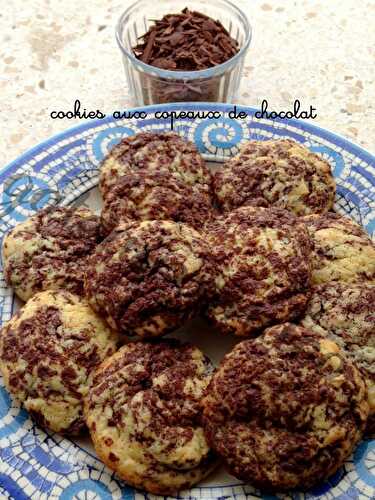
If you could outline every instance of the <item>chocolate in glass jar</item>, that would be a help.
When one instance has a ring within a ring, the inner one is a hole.
[[[221,23],[201,13],[184,8],[182,13],[165,15],[161,20],[156,20],[146,33],[140,37],[140,43],[133,48],[134,55],[143,62],[152,66],[165,70],[180,72],[204,70],[226,62],[239,52],[239,44],[228,32]],[[142,82],[143,96],[146,104],[153,102],[215,101],[219,99],[219,89],[221,76],[196,79],[188,82],[180,79],[176,74],[176,80],[172,79],[146,76]],[[224,85],[228,85],[229,72],[224,81]]]

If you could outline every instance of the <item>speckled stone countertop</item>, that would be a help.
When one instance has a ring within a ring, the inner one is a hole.
[[[290,110],[295,99],[299,99],[304,107],[315,106],[318,114],[315,123],[347,137],[375,153],[375,0],[337,0],[323,1],[307,0],[235,0],[246,12],[254,29],[252,45],[247,55],[238,103],[260,107],[262,99],[268,99],[270,110]],[[100,109],[107,113],[117,109],[127,109],[130,105],[121,58],[114,36],[114,26],[120,14],[130,4],[129,0],[66,0],[62,3],[58,0],[11,0],[3,3],[0,15],[0,106],[3,130],[0,135],[1,166],[16,158],[20,153],[55,133],[63,130],[74,124],[73,120],[53,120],[48,116],[53,109],[72,110],[74,99],[79,98],[86,109]]]

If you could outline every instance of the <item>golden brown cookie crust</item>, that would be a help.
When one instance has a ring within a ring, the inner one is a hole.
[[[85,416],[95,448],[102,461],[120,477],[133,486],[155,494],[167,495],[192,486],[209,474],[217,463],[208,447],[200,421],[202,412],[201,399],[212,374],[213,366],[200,350],[189,344],[181,344],[174,339],[156,342],[144,343],[139,342],[129,343],[101,365],[96,372],[85,405]]]
[[[0,366],[6,388],[16,397],[36,420],[39,424],[56,432],[72,435],[78,434],[84,428],[83,411],[83,398],[88,390],[89,380],[92,370],[107,357],[115,352],[118,340],[117,336],[111,332],[107,326],[91,309],[83,299],[66,291],[45,291],[37,294],[7,323],[2,328],[0,338]]]
[[[215,174],[213,178],[213,186],[219,206],[226,212],[232,210],[237,207],[247,205],[268,207],[273,206],[289,210],[298,215],[306,215],[316,213],[325,213],[332,208],[334,200],[336,187],[329,163],[302,145],[290,139],[263,141],[250,141],[244,144],[237,155],[229,160]]]
[[[364,382],[358,370],[334,342],[311,330],[287,323],[269,328],[259,338],[241,342],[225,357],[210,383],[203,401],[204,409],[203,422],[208,442],[223,460],[233,475],[261,489],[281,491],[297,488],[307,489],[330,476],[342,465],[362,436],[369,410]]]
[[[64,289],[82,296],[83,290],[83,275],[87,257],[94,249],[101,239],[100,219],[86,208],[48,207],[18,225],[5,236],[3,244],[3,254],[4,272],[7,283],[13,287],[16,293],[22,300],[26,301],[36,293],[48,289]]]
[[[85,289],[91,306],[103,315],[111,326],[126,335],[147,338],[159,336],[174,330],[201,311],[212,293],[214,268],[209,246],[199,233],[185,224],[168,221],[144,221],[128,223],[115,229],[97,248],[90,258],[86,274]]]
[[[301,221],[306,224],[313,244],[312,251],[312,283],[316,285],[333,281],[346,282],[350,283],[355,282],[371,283],[375,284],[375,246],[363,228],[349,218],[333,213],[322,215],[314,215],[302,217]]]
[[[302,325],[332,338],[348,355],[361,371],[366,381],[370,410],[370,416],[366,430],[371,434],[375,433],[375,285],[360,283],[348,283],[332,282],[314,287],[312,296],[305,314],[301,321]]]
[[[106,195],[101,215],[101,222],[106,236],[119,224],[133,220],[171,220],[177,222],[183,222],[199,230],[213,217],[214,211],[211,194],[208,186],[202,185],[191,186],[170,175],[170,173],[163,171],[150,173],[146,170],[132,173],[119,178],[116,185]]]
[[[192,142],[183,139],[176,133],[160,133],[142,132],[132,136],[126,137],[117,144],[103,160],[100,171],[99,188],[104,198],[117,183],[120,177],[142,171],[151,174],[158,171],[163,171],[190,186],[199,184],[211,187],[211,175],[202,157]]]
[[[208,316],[222,332],[243,336],[248,336],[258,333],[261,328],[295,318],[304,312],[310,293],[310,266],[309,262],[310,242],[307,232],[304,227],[292,213],[276,208],[242,207],[226,215],[219,218],[208,227],[207,238],[210,243],[217,270],[215,282],[216,292],[208,307]]]

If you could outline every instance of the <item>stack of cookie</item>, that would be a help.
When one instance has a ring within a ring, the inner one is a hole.
[[[3,241],[3,260],[6,279],[26,305],[2,328],[0,339],[0,365],[6,387],[44,427],[72,436],[87,426],[99,457],[130,485],[158,494],[171,494],[195,484],[207,476],[221,460],[236,477],[265,490],[306,489],[328,477],[342,465],[366,430],[375,431],[375,332],[375,248],[361,226],[332,212],[335,185],[328,162],[291,140],[249,142],[213,176],[195,147],[175,134],[143,133],[123,139],[103,161],[99,185],[104,201],[100,217],[83,208],[48,207],[13,229]],[[159,339],[201,313],[221,332],[245,339],[226,355],[217,370],[200,350],[189,344]]]

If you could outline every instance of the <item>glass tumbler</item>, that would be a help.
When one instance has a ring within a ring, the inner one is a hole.
[[[238,7],[226,0],[162,0],[139,0],[133,4],[121,15],[116,28],[116,36],[118,44],[121,50],[127,79],[133,103],[138,106],[161,103],[176,102],[193,102],[197,101],[212,102],[232,102],[235,97],[239,87],[245,55],[249,47],[251,39],[251,28],[246,16]],[[200,12],[220,21],[233,38],[237,40],[240,48],[239,52],[229,60],[219,65],[204,70],[192,71],[174,71],[161,69],[144,63],[135,57],[133,49],[139,42],[139,38],[148,31],[154,20],[161,19],[164,15],[178,13],[182,11],[185,7]]]

